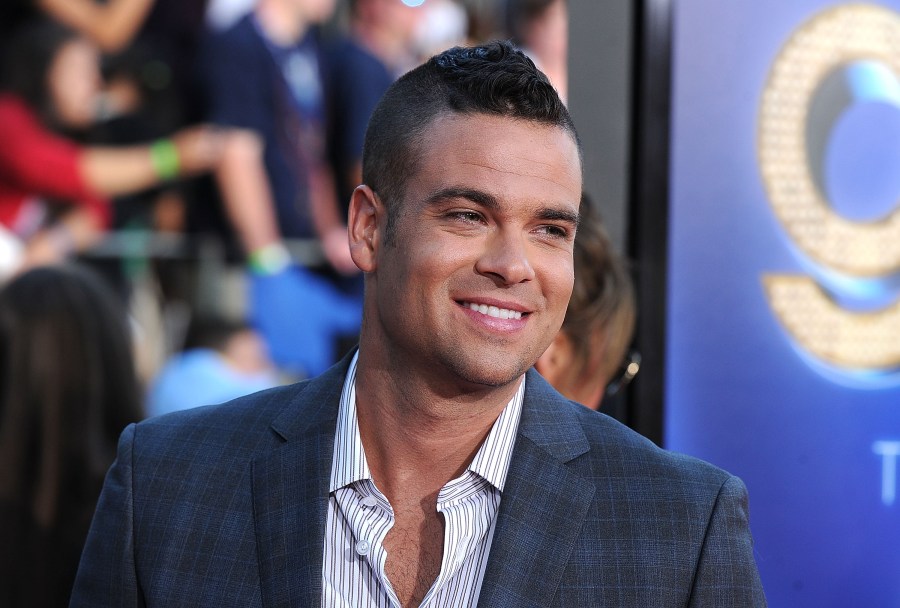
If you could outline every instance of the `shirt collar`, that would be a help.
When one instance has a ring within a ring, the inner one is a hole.
[[[359,351],[353,357],[348,370],[342,390],[337,421],[331,476],[330,492],[364,479],[371,479],[371,475],[362,444],[356,412],[356,391],[355,387],[356,373]]]
[[[360,436],[356,408],[356,373],[359,354],[357,350],[350,364],[342,390],[337,421],[330,485],[330,492],[362,480],[371,479],[371,474]],[[482,477],[501,492],[505,483],[521,415],[524,396],[525,376],[523,376],[516,392],[493,425],[488,435],[476,454],[468,470]]]
[[[482,477],[502,492],[506,479],[520,420],[524,395],[525,377],[520,380],[519,387],[514,396],[502,411],[468,469]]]

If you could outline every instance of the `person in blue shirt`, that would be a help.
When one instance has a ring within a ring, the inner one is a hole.
[[[196,322],[189,333],[186,348],[169,359],[151,383],[146,402],[148,417],[204,405],[221,403],[281,384],[281,378],[268,356],[265,345],[260,335],[246,323],[221,319],[204,319]]]
[[[341,244],[333,235],[347,232],[336,202],[333,176],[326,157],[326,107],[321,40],[317,25],[327,19],[334,10],[334,0],[259,0],[253,11],[224,31],[211,33],[201,46],[200,69],[205,82],[207,117],[214,124],[243,127],[257,136],[241,149],[232,149],[224,160],[226,167],[218,183],[227,214],[250,262],[258,270],[273,273],[284,268],[289,258],[282,239],[319,237],[327,259],[338,271],[352,268],[345,235]]]

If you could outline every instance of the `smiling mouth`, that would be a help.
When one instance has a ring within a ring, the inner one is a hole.
[[[523,315],[527,316],[528,313],[524,313],[518,311],[480,304],[465,302],[459,302],[463,307],[468,308],[476,312],[492,317],[502,319],[521,319]]]

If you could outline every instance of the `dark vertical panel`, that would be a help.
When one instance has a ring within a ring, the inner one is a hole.
[[[642,356],[642,368],[637,382],[633,385],[627,422],[630,426],[657,443],[662,443],[664,402],[668,227],[669,147],[670,119],[672,14],[671,0],[643,0],[637,3],[634,54],[635,59],[633,141],[632,167],[630,187],[630,252],[635,262],[639,311],[636,344]]]
[[[585,158],[585,189],[600,209],[614,244],[622,252],[627,246],[628,224],[627,200],[629,184],[628,180],[631,128],[632,53],[633,7],[632,0],[569,0],[569,107],[582,141]]]
[[[629,234],[629,201],[632,124],[634,2],[630,0],[569,0],[569,107],[581,138],[585,160],[584,188],[600,210],[614,245],[622,253],[627,253]],[[626,423],[629,418],[629,401],[626,393],[603,401],[603,411]]]

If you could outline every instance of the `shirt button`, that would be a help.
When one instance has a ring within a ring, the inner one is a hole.
[[[377,502],[376,498],[370,495],[362,498],[361,503],[364,507],[368,507],[370,508],[376,506]]]
[[[371,548],[371,543],[366,540],[360,540],[355,544],[355,549],[358,554],[362,556],[368,554]]]

